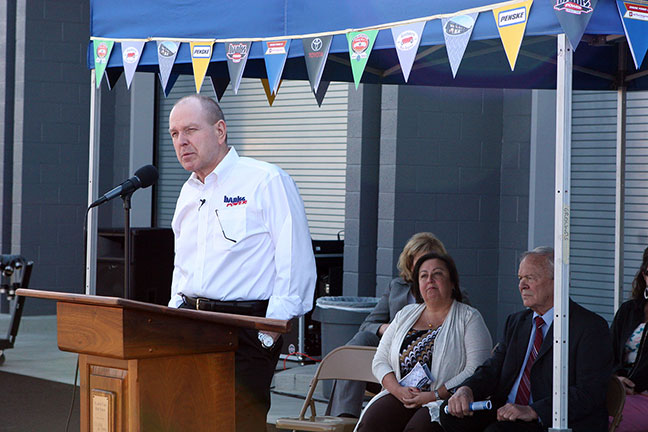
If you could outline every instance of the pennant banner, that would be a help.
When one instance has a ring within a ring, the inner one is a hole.
[[[99,88],[107,64],[114,45],[114,41],[110,40],[93,40],[93,47],[95,55],[95,70],[96,88]]]
[[[142,53],[145,42],[143,41],[125,41],[121,43],[122,53],[122,62],[124,69],[127,87],[129,90],[131,83]]]
[[[624,28],[627,40],[632,54],[636,69],[639,70],[648,49],[648,1],[635,0],[631,2],[617,0],[617,4]]]
[[[517,58],[528,19],[529,13],[533,0],[528,0],[504,7],[493,9],[494,18],[512,71],[514,70]]]
[[[167,90],[169,78],[180,46],[180,42],[170,41],[158,41],[157,44],[158,58],[158,62],[160,73],[160,81],[166,96],[168,96],[168,92],[170,88]],[[172,87],[173,83],[169,86]]]
[[[598,0],[552,0],[553,8],[556,15],[561,26],[572,46],[575,51],[592,16]]]
[[[288,40],[270,41],[264,41],[263,44],[264,56],[268,81],[271,91],[271,93],[276,94],[287,57],[291,40],[287,39]]]
[[[277,94],[283,80],[282,80],[278,83],[277,90],[274,92],[271,91],[268,79],[261,79],[262,85],[264,89],[265,94],[267,98],[269,105],[272,106]]]
[[[304,56],[309,79],[313,93],[316,93],[320,82],[328,55],[333,36],[320,36],[322,37],[306,38],[302,40],[303,44]]]
[[[210,75],[210,79],[212,86],[212,88],[216,96],[218,101],[220,101],[230,82],[230,78],[227,77],[225,78]]]
[[[477,19],[478,12],[470,14],[451,17],[442,19],[442,27],[449,61],[453,74],[453,78],[455,77],[469,41]]]
[[[409,75],[419,47],[423,30],[425,26],[425,21],[411,24],[399,26],[391,28],[393,38],[402,71],[406,82],[408,81]]]
[[[347,33],[347,37],[353,75],[356,89],[357,89],[368,60],[368,58],[373,47],[378,31],[379,30],[370,30],[363,32],[353,32]]]
[[[318,105],[318,107],[321,107],[323,100],[330,83],[329,81],[320,81],[317,91],[313,91]]]
[[[196,89],[196,92],[199,93],[212,55],[213,42],[190,42],[191,55]]]
[[[233,84],[234,93],[237,94],[243,73],[248,57],[252,43],[253,42],[231,42],[226,44],[226,49],[227,63],[230,79]]]

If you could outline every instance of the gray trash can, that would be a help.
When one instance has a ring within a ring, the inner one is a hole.
[[[334,349],[347,343],[357,332],[360,325],[377,304],[380,298],[375,297],[365,297],[337,296],[335,297],[321,297],[316,300],[316,306],[312,316],[313,319],[321,323],[321,336],[322,358]],[[332,381],[323,381],[323,393],[325,397],[329,398],[331,393]]]

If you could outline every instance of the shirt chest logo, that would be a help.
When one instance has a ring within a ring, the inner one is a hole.
[[[224,202],[226,205],[226,207],[230,207],[234,206],[243,205],[247,204],[247,201],[245,197],[237,196],[233,197],[229,197],[226,195],[224,195]]]

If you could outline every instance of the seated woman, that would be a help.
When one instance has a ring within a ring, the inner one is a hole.
[[[373,398],[363,412],[356,430],[361,431],[443,431],[438,421],[438,410],[443,400],[449,397],[449,391],[471,375],[474,371],[489,355],[492,344],[491,336],[480,313],[475,309],[461,302],[462,296],[459,286],[459,276],[454,262],[450,256],[431,252],[419,258],[414,268],[413,285],[411,291],[417,303],[406,306],[398,313],[383,335],[373,362],[373,373],[382,383],[384,390]],[[428,387],[420,388],[403,386],[398,382],[413,369],[417,363],[426,364],[434,380]]]
[[[622,415],[622,419],[616,431],[620,432],[637,431],[648,431],[648,340],[648,331],[646,323],[648,319],[648,247],[643,252],[643,260],[633,282],[632,298],[621,305],[616,314],[611,328],[614,352],[614,371],[626,388],[626,399]]]

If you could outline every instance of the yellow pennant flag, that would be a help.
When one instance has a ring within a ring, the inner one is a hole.
[[[272,106],[274,101],[283,81],[283,79],[279,81],[277,88],[277,90],[273,93],[270,88],[269,84],[269,80],[267,79],[262,78],[261,80],[269,105]]]
[[[512,70],[514,70],[528,19],[529,13],[533,0],[528,0],[492,10],[500,36],[503,45]]]
[[[205,41],[206,42],[190,42],[191,55],[196,88],[196,92],[199,94],[212,54],[213,41],[209,42]]]

